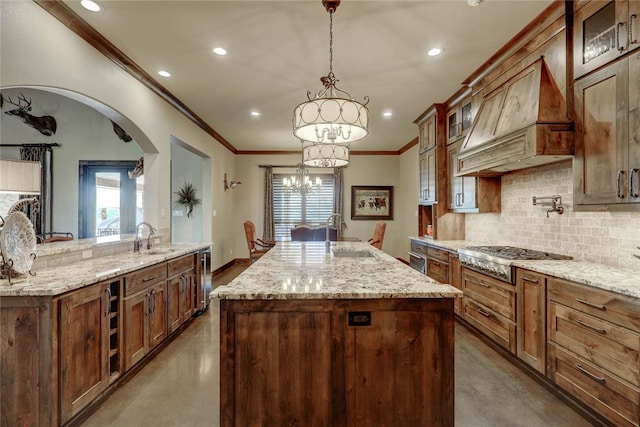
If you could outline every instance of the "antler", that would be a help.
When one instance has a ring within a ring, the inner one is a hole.
[[[28,101],[25,96],[21,93],[18,97],[18,103],[16,103],[12,101],[11,97],[9,97],[5,98],[7,102],[16,106],[20,109],[24,111],[30,111],[31,109],[31,100],[29,97]],[[22,105],[23,100],[26,105]]]

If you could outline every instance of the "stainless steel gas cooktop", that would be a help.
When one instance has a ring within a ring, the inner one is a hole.
[[[458,250],[460,262],[463,266],[480,272],[496,278],[505,282],[514,283],[515,278],[513,273],[512,260],[570,260],[572,257],[552,253],[509,246],[471,246]]]

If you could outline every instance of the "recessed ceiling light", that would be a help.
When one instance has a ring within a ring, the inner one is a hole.
[[[171,75],[170,73],[164,70],[162,70],[158,72],[159,75],[165,77],[170,77]]]
[[[224,48],[220,47],[216,47],[212,49],[213,53],[214,53],[217,55],[223,56],[227,54],[227,52]]]
[[[427,51],[427,55],[430,56],[436,56],[441,54],[443,50],[444,49],[438,48],[432,48]]]
[[[261,115],[260,114],[258,111],[252,111],[250,112],[251,116],[257,117]]]
[[[385,117],[390,117],[392,116],[392,112],[389,110],[385,111],[383,113],[384,118]]]
[[[95,12],[102,10],[98,4],[91,0],[81,0],[81,5],[86,9]]]

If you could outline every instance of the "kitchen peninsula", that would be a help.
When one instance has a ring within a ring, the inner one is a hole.
[[[366,243],[334,242],[328,252],[324,242],[280,242],[274,248],[229,284],[215,289],[210,297],[220,299],[221,349],[221,425],[298,425],[302,426],[405,425],[453,426],[454,421],[454,336],[453,301],[463,294],[453,287],[435,281]]]
[[[119,237],[103,244],[91,239],[41,245],[36,249],[39,255],[32,269],[36,274],[12,280],[0,279],[0,425],[27,425],[50,426],[64,425],[77,417],[128,375],[137,372],[133,368],[138,362],[159,351],[170,336],[176,336],[199,306],[201,300],[200,277],[200,251],[209,248],[211,244],[159,244],[149,249],[133,253],[133,236]]]

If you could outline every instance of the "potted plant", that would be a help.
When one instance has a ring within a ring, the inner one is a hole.
[[[191,216],[194,206],[195,206],[201,203],[201,200],[196,197],[196,190],[194,186],[190,183],[186,183],[175,193],[178,197],[176,204],[185,207],[187,210],[187,217]]]

